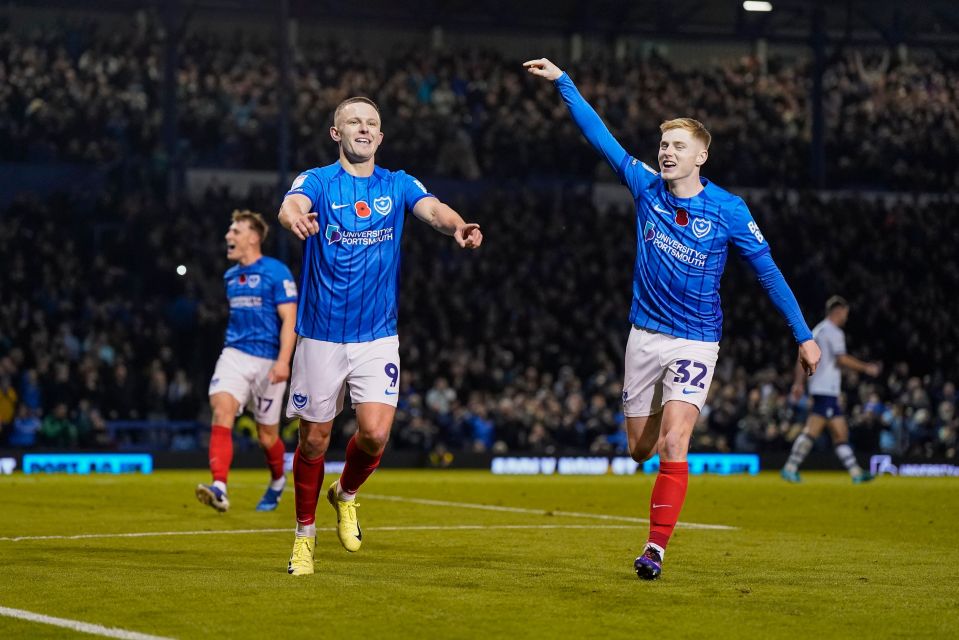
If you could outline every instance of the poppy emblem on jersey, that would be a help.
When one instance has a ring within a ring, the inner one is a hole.
[[[365,201],[359,201],[354,204],[356,214],[358,217],[364,219],[370,217],[372,212],[367,202]]]
[[[651,222],[647,222],[644,229],[644,241],[648,242],[654,239],[656,234],[656,229],[655,224]]]
[[[239,284],[241,285],[245,285],[247,281],[247,277],[246,274],[241,274],[238,279]]]
[[[711,229],[711,222],[702,218],[693,219],[692,228],[693,233],[696,237],[701,239],[709,233]]]
[[[335,242],[339,242],[342,238],[339,225],[328,224],[325,232],[325,236],[328,242],[328,245]]]
[[[260,280],[260,275],[256,274],[249,275],[249,285],[251,288],[255,288],[259,286]]]
[[[689,219],[688,212],[683,208],[676,209],[675,221],[677,225],[684,227],[689,224]]]
[[[294,408],[298,410],[302,410],[307,404],[308,400],[308,395],[304,394],[294,393],[291,396],[291,402]]]
[[[389,214],[392,208],[392,200],[390,196],[382,196],[373,200],[373,207],[378,214],[385,216]]]

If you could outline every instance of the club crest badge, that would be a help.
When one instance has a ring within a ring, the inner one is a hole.
[[[692,228],[693,233],[697,238],[701,239],[707,235],[711,230],[711,222],[701,218],[693,219]]]
[[[373,208],[379,215],[385,216],[389,214],[392,208],[392,200],[390,196],[384,196],[373,199]]]

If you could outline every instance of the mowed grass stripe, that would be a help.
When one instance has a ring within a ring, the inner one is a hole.
[[[290,533],[294,528],[284,528],[205,530],[183,531],[142,532],[91,534],[0,537],[0,542],[15,542],[57,540],[80,540],[114,538],[131,538],[181,536]],[[593,529],[598,530],[621,529],[633,529],[640,525],[571,525],[549,524],[516,524],[512,525],[421,525],[365,527],[367,531],[388,532],[421,531],[463,531],[486,530],[571,530]],[[316,528],[317,532],[326,532],[335,531],[334,527]]]

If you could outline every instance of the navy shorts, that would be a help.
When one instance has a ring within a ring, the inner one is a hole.
[[[827,419],[831,419],[844,416],[838,401],[838,397],[832,396],[812,395],[813,405],[811,411],[812,414],[822,416]]]

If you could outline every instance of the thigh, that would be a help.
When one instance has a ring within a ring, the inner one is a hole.
[[[849,435],[848,423],[844,415],[840,415],[833,418],[826,423],[827,428],[828,428],[834,444],[848,443]]]
[[[392,336],[367,343],[360,343],[348,345],[349,372],[346,379],[350,388],[351,399],[354,406],[367,403],[385,404],[395,411],[398,398],[400,374],[400,362],[398,350],[398,337]]]
[[[665,404],[662,417],[661,433],[658,448],[661,459],[669,461],[679,461],[686,460],[690,440],[697,420],[699,416],[699,409],[691,402],[671,400]]]
[[[654,415],[627,417],[626,423],[629,451],[633,458],[638,461],[643,461],[654,455],[659,438],[663,411]]]
[[[346,354],[347,345],[321,341],[298,337],[292,370],[289,399],[286,411],[287,417],[297,417],[313,423],[323,423],[332,421],[342,408],[348,365]]]
[[[807,435],[814,439],[818,438],[821,434],[827,422],[823,416],[816,414],[811,414],[808,418],[804,430]]]
[[[633,327],[630,331],[625,357],[623,395],[624,415],[628,418],[643,418],[657,414],[662,410],[663,396],[663,378],[665,370],[661,363],[660,355],[657,348],[657,334]],[[630,431],[640,438],[647,422],[633,421],[634,426]]]
[[[251,378],[255,375],[255,371],[251,371],[250,362],[243,353],[235,349],[224,349],[217,361],[214,373],[209,385],[208,394],[211,398],[211,404],[215,395],[225,393],[233,397],[238,404],[237,413],[247,404],[251,394]]]
[[[667,371],[663,380],[663,404],[675,401],[695,406],[697,416],[704,406],[715,370],[719,349],[718,343],[714,343],[673,338],[663,350],[665,356],[664,360],[667,364]],[[682,407],[675,408],[678,416]]]

